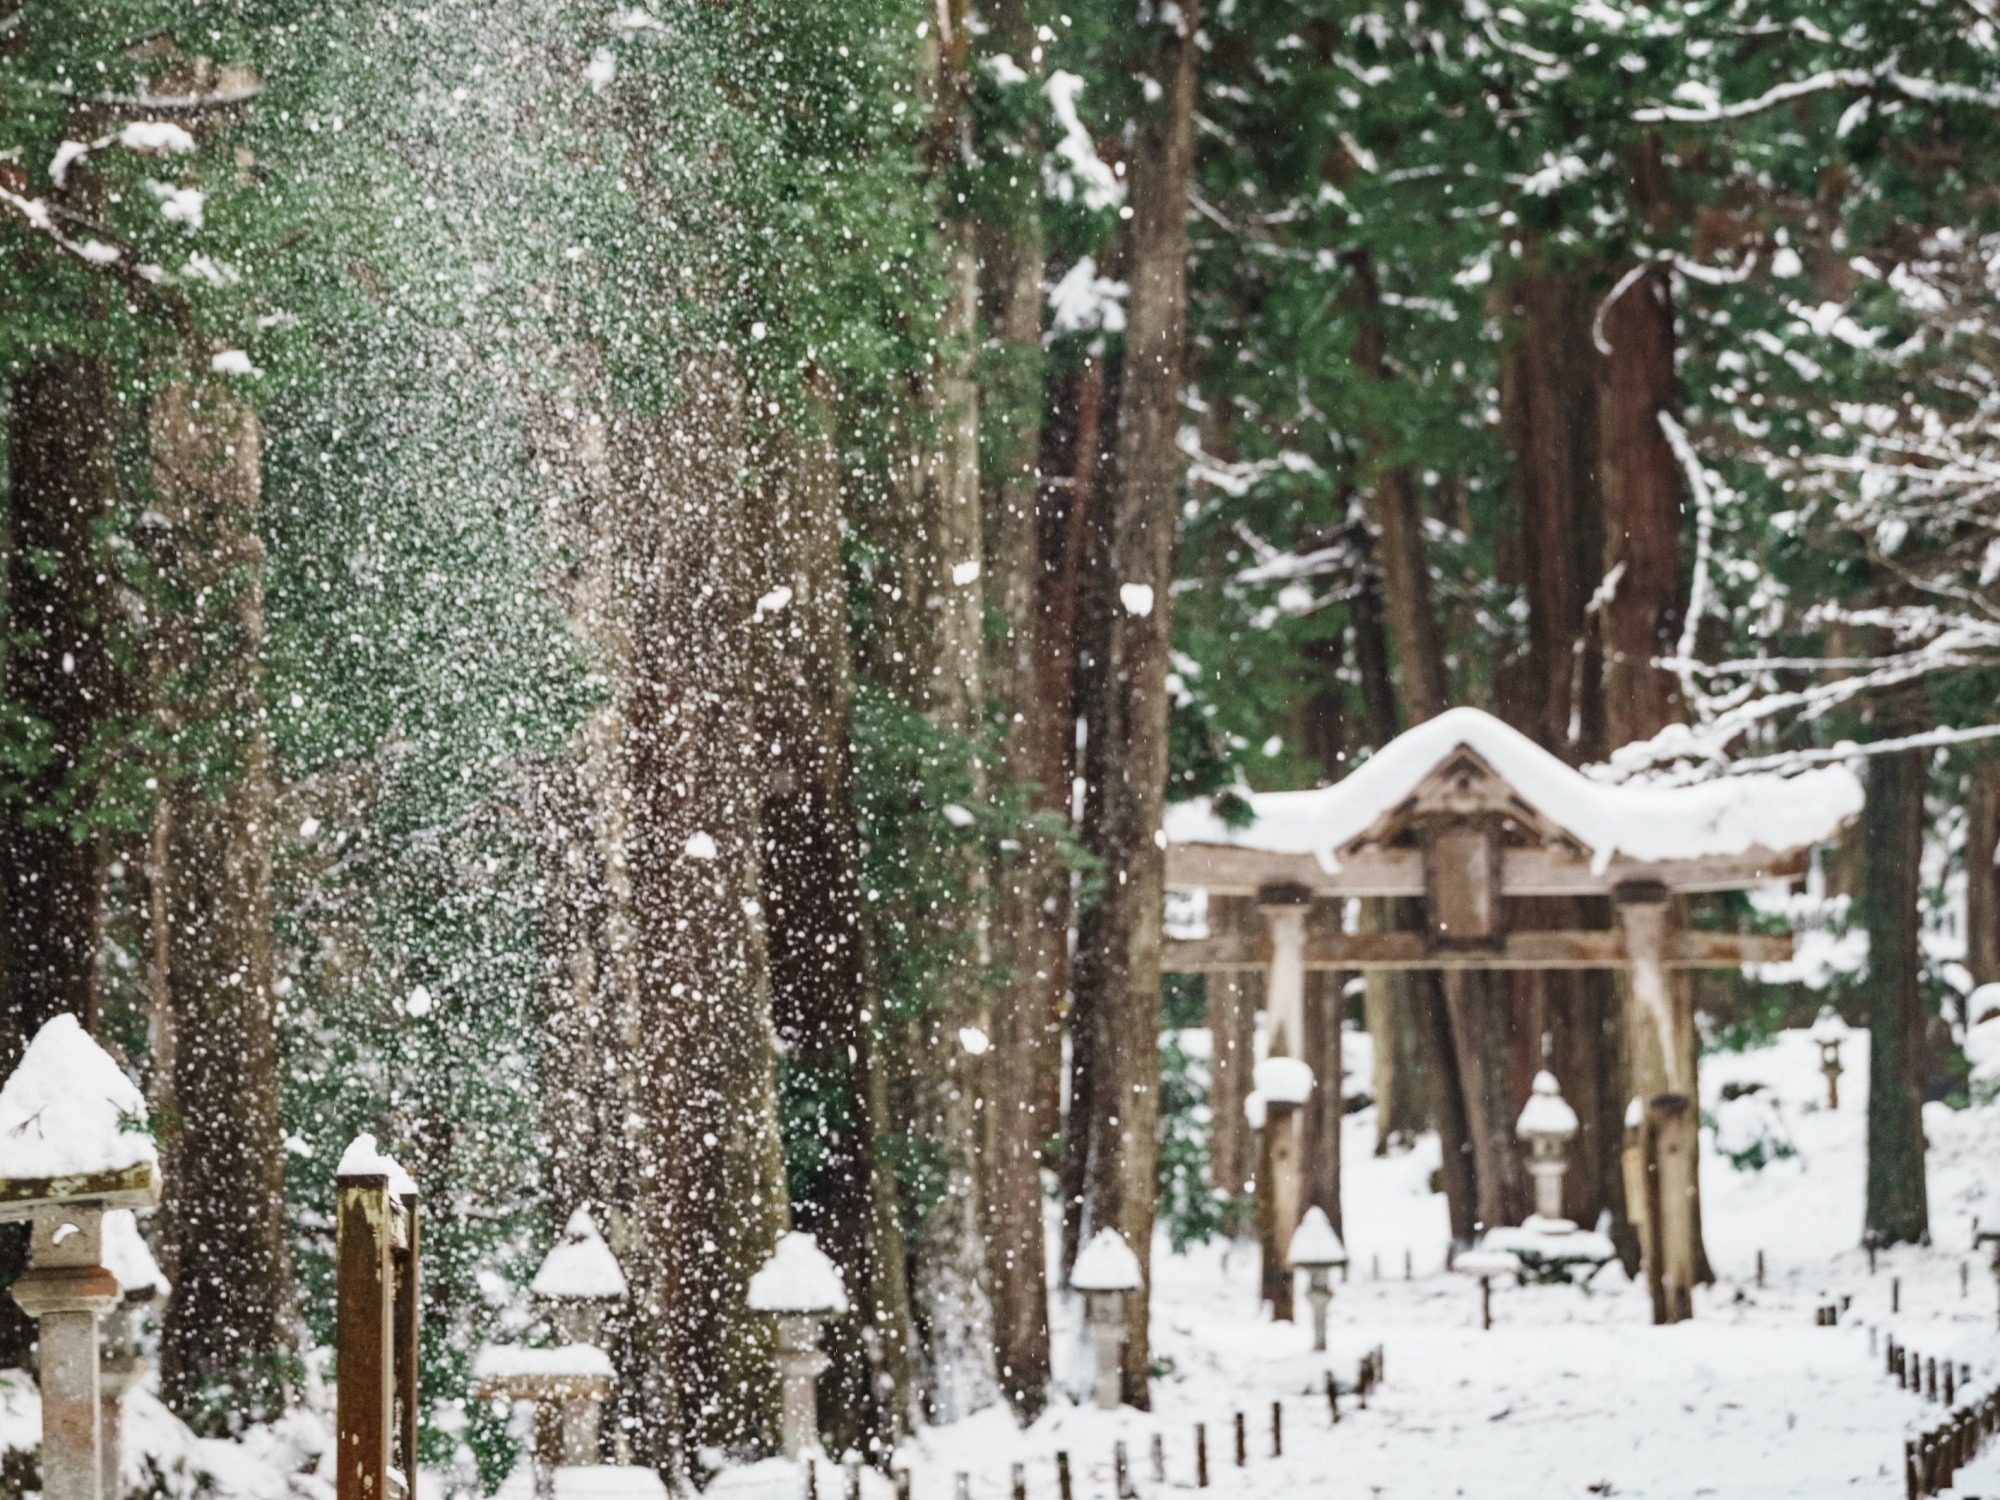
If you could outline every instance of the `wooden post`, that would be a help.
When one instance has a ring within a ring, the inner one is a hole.
[[[1282,1457],[1283,1450],[1282,1403],[1274,1400],[1271,1407],[1271,1440],[1273,1457]]]
[[[415,1480],[418,1473],[420,1282],[418,1197],[413,1184],[398,1196],[400,1235],[392,1233],[391,1242],[395,1279],[392,1330],[395,1345],[393,1377],[398,1439],[393,1449],[398,1456],[408,1498],[415,1500]]]
[[[387,1174],[371,1173],[337,1177],[336,1414],[336,1500],[406,1500],[401,1487],[392,1481],[394,1446],[395,1350],[393,1225],[401,1213],[392,1208]]]
[[[1276,885],[1261,888],[1257,895],[1271,934],[1271,953],[1266,978],[1266,1006],[1269,1019],[1269,1036],[1274,1042],[1281,1037],[1288,1055],[1303,1055],[1306,969],[1306,920],[1312,895],[1304,886]]]
[[[1691,1100],[1681,1095],[1660,1095],[1650,1100],[1647,1113],[1652,1133],[1659,1226],[1657,1237],[1666,1323],[1680,1322],[1692,1317],[1696,1127]]]
[[[1119,1500],[1126,1500],[1132,1494],[1126,1446],[1123,1440],[1114,1443],[1114,1473],[1115,1493]]]
[[[1325,1388],[1328,1401],[1331,1424],[1337,1425],[1340,1420],[1337,1379],[1331,1370],[1325,1372]]]
[[[1236,1466],[1240,1468],[1247,1464],[1247,1432],[1244,1414],[1238,1410],[1233,1415]]]
[[[1892,1314],[1899,1313],[1900,1309],[1900,1277],[1891,1277],[1891,1308]]]
[[[1302,1212],[1300,1132],[1303,1111],[1299,1105],[1266,1100],[1256,1185],[1260,1248],[1262,1256],[1262,1291],[1276,1321],[1293,1321],[1295,1316],[1293,1274],[1284,1257]]]
[[[1156,1431],[1150,1437],[1150,1465],[1152,1481],[1157,1485],[1164,1485],[1166,1481],[1166,1467],[1163,1435]]]
[[[911,1472],[906,1466],[895,1470],[894,1481],[896,1500],[911,1500]],[[1067,1500],[1068,1490],[1065,1484],[1064,1493]]]
[[[1068,1451],[1058,1451],[1056,1457],[1059,1494],[1059,1500],[1073,1500],[1073,1492],[1070,1461]]]
[[[954,1492],[955,1500],[970,1500],[970,1477],[968,1472],[960,1471],[955,1474],[954,1483]]]
[[[1026,1500],[1027,1493],[1026,1478],[1026,1469],[1024,1464],[1017,1462],[1011,1466],[1010,1487],[1012,1500]],[[856,1479],[854,1500],[860,1500],[860,1493],[857,1464],[855,1472]]]
[[[1760,1289],[1764,1288],[1766,1279],[1765,1268],[1765,1257],[1763,1249],[1759,1249],[1756,1253],[1756,1286]]]
[[[1209,1482],[1208,1455],[1205,1424],[1197,1423],[1195,1429],[1196,1488],[1208,1488]]]

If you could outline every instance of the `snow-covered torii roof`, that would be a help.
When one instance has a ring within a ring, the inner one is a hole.
[[[1505,723],[1475,708],[1457,708],[1410,729],[1332,786],[1307,791],[1251,794],[1249,826],[1230,828],[1206,799],[1174,806],[1165,818],[1169,886],[1246,894],[1271,883],[1294,883],[1324,894],[1415,895],[1425,891],[1417,832],[1440,821],[1497,820],[1504,836],[1502,889],[1509,895],[1597,894],[1627,881],[1649,881],[1684,890],[1741,888],[1800,874],[1805,852],[1837,835],[1862,807],[1861,784],[1845,767],[1828,767],[1791,776],[1747,775],[1676,787],[1603,783],[1584,775]]]

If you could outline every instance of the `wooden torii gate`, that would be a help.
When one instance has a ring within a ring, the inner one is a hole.
[[[1675,1012],[1668,970],[1778,961],[1791,956],[1790,937],[1695,932],[1674,925],[1675,895],[1789,884],[1805,874],[1812,847],[1836,836],[1861,808],[1859,781],[1840,766],[1789,777],[1745,776],[1672,789],[1593,782],[1489,714],[1461,707],[1411,729],[1335,785],[1311,791],[1252,795],[1250,825],[1233,828],[1206,802],[1171,809],[1166,826],[1168,888],[1256,899],[1267,918],[1265,931],[1167,941],[1164,968],[1180,972],[1262,970],[1271,1024],[1296,1045],[1304,1033],[1305,976],[1308,970],[1610,968],[1624,972],[1635,1098],[1642,1100],[1650,1155],[1640,1228],[1658,1322],[1691,1316],[1695,1118],[1692,1020]],[[1427,920],[1422,931],[1345,933],[1308,929],[1307,912],[1315,899],[1352,897],[1422,897]],[[1608,896],[1617,915],[1604,930],[1515,930],[1509,925],[1511,897]]]

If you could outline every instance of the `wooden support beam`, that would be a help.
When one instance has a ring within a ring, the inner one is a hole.
[[[1303,953],[1306,970],[1369,970],[1475,968],[1578,969],[1627,967],[1630,957],[1622,931],[1552,930],[1509,932],[1495,949],[1434,950],[1420,932],[1382,932],[1335,935],[1308,931]],[[1669,968],[1732,968],[1751,963],[1782,962],[1792,957],[1790,936],[1677,931],[1667,937],[1663,962]],[[1200,939],[1168,940],[1163,946],[1163,968],[1169,972],[1212,972],[1267,969],[1272,959],[1271,941],[1265,933],[1234,931]]]
[[[1421,896],[1426,894],[1424,859],[1420,848],[1373,848],[1342,855],[1336,870],[1327,870],[1311,852],[1281,853],[1231,845],[1171,844],[1167,851],[1167,884],[1174,889],[1205,889],[1213,894],[1252,895],[1274,883],[1302,886],[1314,897],[1375,896]],[[1743,889],[1802,878],[1808,868],[1809,850],[1780,855],[1763,850],[1660,864],[1615,858],[1599,871],[1590,861],[1554,848],[1503,848],[1500,861],[1501,896],[1573,896],[1610,894],[1616,887],[1636,882],[1656,882],[1677,893]]]

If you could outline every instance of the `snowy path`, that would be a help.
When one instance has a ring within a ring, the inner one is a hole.
[[[1696,1321],[1674,1329],[1651,1328],[1644,1293],[1611,1267],[1592,1296],[1570,1287],[1495,1290],[1495,1329],[1479,1331],[1476,1283],[1443,1272],[1444,1205],[1426,1186],[1436,1147],[1373,1158],[1370,1116],[1349,1118],[1344,1193],[1353,1276],[1333,1301],[1334,1366],[1349,1379],[1362,1349],[1383,1345],[1388,1379],[1363,1413],[1348,1399],[1336,1429],[1319,1394],[1326,1357],[1311,1355],[1306,1327],[1271,1323],[1257,1311],[1254,1250],[1208,1246],[1178,1257],[1156,1250],[1155,1349],[1173,1368],[1156,1386],[1154,1414],[1057,1408],[1023,1434],[999,1411],[930,1432],[908,1453],[914,1500],[952,1500],[956,1473],[969,1474],[973,1500],[1007,1497],[1011,1463],[1025,1463],[1030,1500],[1056,1500],[1054,1452],[1070,1452],[1078,1500],[1112,1496],[1112,1444],[1123,1438],[1141,1496],[1193,1490],[1193,1424],[1207,1423],[1212,1494],[1275,1500],[1309,1496],[1340,1500],[1564,1500],[1599,1495],[1771,1500],[1901,1496],[1900,1451],[1907,1426],[1936,1420],[1943,1409],[1895,1388],[1870,1350],[1870,1324],[1922,1352],[1966,1360],[1984,1377],[2000,1370],[1993,1278],[1970,1251],[1972,1219],[2000,1222],[2000,1108],[1927,1112],[1935,1248],[1885,1253],[1872,1277],[1859,1250],[1865,1135],[1865,1045],[1853,1046],[1843,1110],[1822,1111],[1816,1053],[1801,1033],[1770,1049],[1704,1059],[1705,1102],[1713,1109],[1723,1084],[1757,1082],[1797,1155],[1746,1173],[1710,1153],[1703,1161],[1705,1228],[1719,1283],[1698,1292]],[[1239,1408],[1248,1419],[1250,1463],[1236,1470],[1228,1424]],[[1814,1308],[1846,1294],[1853,1302],[1842,1327],[1815,1327]],[[1285,1402],[1285,1457],[1270,1458],[1269,1409]],[[1152,1483],[1148,1454],[1154,1430],[1165,1440],[1167,1483]],[[1059,1365],[1078,1357],[1067,1326],[1058,1339]],[[1754,1285],[1757,1250],[1766,1253],[1767,1286]]]

